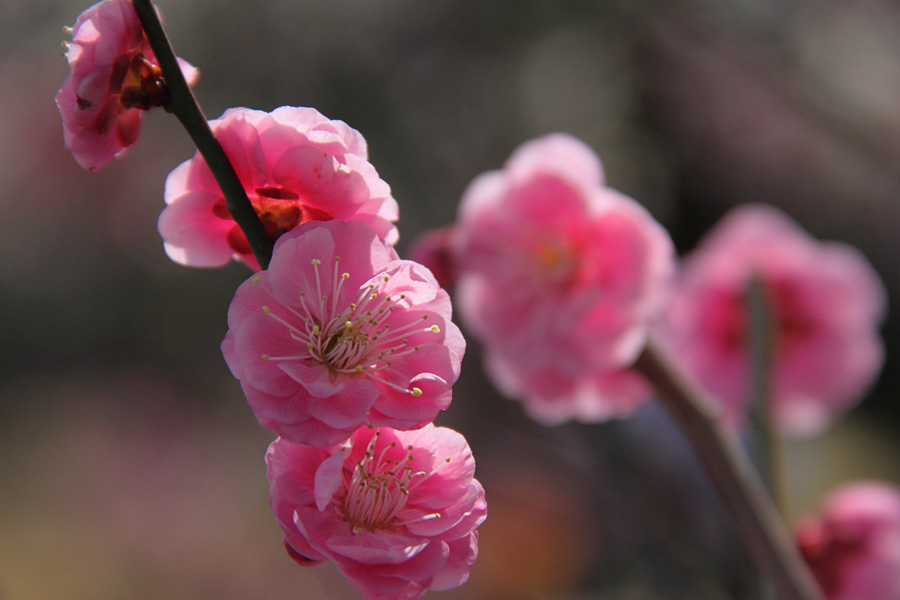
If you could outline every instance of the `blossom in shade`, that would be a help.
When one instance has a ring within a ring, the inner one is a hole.
[[[269,113],[242,108],[232,108],[210,124],[235,169],[256,212],[272,240],[308,221],[355,220],[367,223],[390,245],[398,240],[398,232],[392,222],[398,219],[398,207],[387,185],[368,161],[366,142],[360,134],[341,121],[329,120],[314,109],[284,106]],[[243,233],[228,211],[225,199],[202,156],[198,153],[169,174],[165,188],[166,207],[159,218],[158,227],[168,255],[177,263],[200,267],[223,266],[234,258],[258,270],[259,266]]]
[[[331,560],[367,599],[420,599],[427,590],[445,590],[464,584],[477,555],[478,527],[487,516],[483,486],[474,478],[475,462],[466,440],[457,432],[429,424],[420,430],[405,432],[384,428],[361,427],[343,444],[325,448],[315,448],[278,439],[270,445],[266,457],[271,506],[284,533],[284,544],[290,556],[301,565],[308,566]]]
[[[833,492],[826,500],[820,515],[806,518],[797,526],[795,536],[800,550],[822,590],[827,600],[895,600],[900,597],[900,489],[895,485],[879,482],[855,482],[846,485]]]
[[[71,71],[55,98],[63,121],[65,145],[80,165],[89,170],[99,169],[113,157],[121,153],[137,140],[142,112],[164,104],[168,95],[165,81],[130,0],[105,0],[92,6],[80,14],[72,28],[73,41],[67,44],[66,55]],[[179,58],[183,75],[190,85],[196,80],[199,71]]]
[[[392,246],[385,244],[365,222],[335,220],[304,224],[278,239],[269,269],[256,274],[238,288],[228,313],[228,331],[222,345],[223,354],[261,424],[291,441],[322,447],[343,441],[363,423],[408,430],[423,427],[451,403],[451,386],[457,380],[466,342],[452,321],[449,297],[426,268],[414,262],[399,259]]]
[[[455,235],[455,229],[452,225],[426,231],[416,237],[406,253],[410,259],[422,264],[430,269],[440,284],[446,289],[452,289],[455,284],[455,263],[453,255],[453,243]]]
[[[760,283],[769,316],[771,356],[769,391],[773,415],[786,434],[806,435],[818,432],[860,399],[880,370],[884,354],[878,328],[885,310],[885,291],[876,273],[857,249],[838,243],[822,243],[813,239],[775,208],[761,205],[746,205],[733,210],[684,261],[682,276],[667,319],[669,343],[684,366],[720,404],[725,422],[741,427],[750,401],[751,369],[747,291],[752,276]]]
[[[594,151],[569,135],[554,134],[525,143],[515,151],[502,170],[485,173],[474,180],[464,193],[454,234],[454,265],[458,303],[465,325],[485,346],[487,372],[502,392],[524,401],[526,409],[537,420],[550,424],[572,419],[597,421],[628,414],[648,397],[650,388],[637,374],[625,370],[642,349],[650,322],[660,313],[674,267],[672,242],[664,229],[635,201],[604,185],[603,169]]]

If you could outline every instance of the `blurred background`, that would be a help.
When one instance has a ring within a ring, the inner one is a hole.
[[[500,166],[521,141],[552,131],[568,131],[592,145],[604,161],[609,183],[647,206],[685,252],[730,206],[763,201],[783,209],[816,236],[859,246],[880,273],[896,307],[900,291],[900,7],[889,0],[319,0],[159,0],[177,53],[202,70],[195,92],[210,119],[233,105],[269,110],[284,104],[312,106],[364,133],[375,166],[401,204],[401,254],[418,233],[453,221],[460,193],[476,174]],[[53,96],[68,72],[61,51],[62,32],[88,4],[71,0],[0,0],[0,344],[0,600],[229,599],[341,599],[358,597],[332,565],[302,570],[287,557],[269,509],[263,455],[273,436],[259,427],[219,354],[227,306],[247,269],[191,270],[168,261],[156,230],[166,174],[194,151],[175,120],[159,110],[147,116],[138,145],[97,173],[85,173],[65,151]],[[452,408],[437,421],[469,437],[488,496],[490,517],[481,530],[481,555],[466,586],[438,598],[674,600],[757,597],[755,575],[684,442],[661,411],[652,406],[624,422],[543,428],[524,418],[518,404],[499,398],[480,374],[480,350],[471,342]],[[900,319],[891,313],[883,329],[889,358],[870,397],[823,436],[787,444],[787,513],[790,520],[815,508],[824,492],[849,479],[876,478],[899,482]]]

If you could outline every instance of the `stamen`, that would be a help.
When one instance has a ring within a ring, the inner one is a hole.
[[[443,462],[439,463],[437,467],[433,469],[430,473],[419,472],[415,475],[421,475],[424,477],[415,481],[409,488],[410,491],[414,489],[423,483],[434,475],[451,462],[451,457],[446,457]]]
[[[317,303],[312,305],[307,300],[307,293],[299,292],[299,307],[278,308],[280,316],[273,313],[267,305],[262,306],[262,311],[287,329],[291,338],[297,342],[298,356],[287,354],[275,357],[266,356],[266,360],[295,361],[311,360],[320,363],[336,374],[361,374],[392,389],[419,398],[424,392],[418,387],[407,388],[387,380],[380,372],[393,366],[387,357],[393,360],[419,351],[419,345],[410,345],[408,335],[441,333],[438,325],[424,326],[427,314],[395,327],[388,323],[398,302],[409,300],[406,293],[392,295],[381,292],[381,284],[370,283],[360,288],[355,302],[343,303],[343,287],[351,274],[340,271],[340,257],[333,257],[331,286],[325,286],[319,267],[323,264],[321,259],[311,259],[316,282]],[[390,275],[382,275],[377,278],[384,283],[390,282]],[[252,279],[258,281],[259,275]]]
[[[412,492],[448,464],[451,459],[447,458],[430,471],[413,471],[414,447],[410,444],[400,459],[391,460],[388,456],[389,452],[396,452],[397,444],[393,442],[383,447],[380,452],[376,452],[376,444],[381,432],[377,429],[366,447],[363,457],[356,464],[350,481],[347,485],[342,499],[336,501],[338,509],[349,524],[353,535],[364,529],[372,531],[442,518],[439,512],[429,513],[405,520],[398,519],[398,515],[406,505]]]
[[[321,302],[323,298],[321,287],[321,284],[318,267],[321,263],[321,260],[317,259],[312,259],[311,262],[314,268],[316,281],[317,295]],[[325,310],[320,310],[321,314],[324,314]],[[320,308],[325,308],[323,307],[320,306]]]

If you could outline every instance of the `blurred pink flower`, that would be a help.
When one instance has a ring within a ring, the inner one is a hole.
[[[422,232],[416,238],[410,246],[407,252],[409,259],[424,265],[431,271],[443,288],[450,289],[455,286],[455,263],[453,255],[453,246],[455,231],[454,226],[447,226]]]
[[[292,441],[323,447],[345,440],[358,427],[365,423],[402,429],[421,428],[451,403],[451,386],[457,379],[466,343],[451,319],[451,301],[427,269],[413,262],[399,259],[393,248],[380,240],[372,229],[360,221],[307,222],[278,240],[269,269],[256,274],[238,288],[228,314],[229,329],[221,348],[233,375],[238,379],[261,425]]]
[[[840,487],[827,498],[820,516],[810,517],[800,523],[796,531],[796,539],[802,553],[828,600],[897,600],[900,596],[900,488],[894,485],[876,482],[857,482]]]
[[[55,98],[63,121],[65,145],[80,165],[89,170],[97,170],[137,141],[142,113],[167,102],[167,92],[164,79],[130,0],[105,0],[92,6],[79,15],[72,29],[73,41],[67,44],[66,55],[71,71]],[[179,59],[182,71],[189,85],[197,79],[198,71],[191,65]]]
[[[455,233],[455,265],[459,306],[466,325],[485,345],[487,371],[501,391],[523,400],[527,411],[538,420],[549,424],[571,419],[595,421],[628,414],[648,396],[649,388],[636,374],[623,371],[642,349],[649,324],[662,308],[673,268],[673,248],[667,232],[636,202],[604,185],[600,160],[590,148],[569,135],[554,134],[526,143],[515,151],[502,170],[484,173],[473,181],[464,194]]]
[[[772,206],[750,205],[734,209],[684,262],[683,275],[667,321],[671,346],[686,368],[721,402],[725,421],[740,428],[744,421],[750,390],[749,318],[745,298],[751,276],[755,274],[765,290],[773,323],[771,397],[774,415],[783,432],[800,436],[818,432],[860,399],[879,371],[884,357],[878,327],[885,310],[885,291],[876,273],[857,250],[839,243],[818,243]]]
[[[398,233],[392,222],[398,219],[398,207],[387,185],[368,161],[366,143],[361,135],[341,121],[329,120],[314,109],[283,106],[269,113],[242,108],[232,108],[210,124],[229,158],[266,230],[273,239],[307,221],[358,220],[368,224],[390,245],[397,241]],[[258,270],[259,266],[242,231],[231,217],[220,189],[201,155],[197,153],[170,173],[165,188],[166,208],[160,216],[158,225],[168,256],[178,263],[200,267],[220,267],[235,258]]]
[[[331,559],[366,599],[420,599],[427,590],[446,590],[464,584],[477,555],[478,527],[487,517],[483,486],[474,478],[475,462],[465,438],[457,432],[429,424],[420,430],[407,432],[360,427],[344,445],[316,449],[277,438],[266,454],[271,506],[285,535],[284,542],[290,556],[306,567]]]

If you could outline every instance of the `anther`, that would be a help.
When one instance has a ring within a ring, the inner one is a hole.
[[[423,393],[421,389],[417,387],[413,387],[411,391],[411,395],[414,397],[421,397]]]

